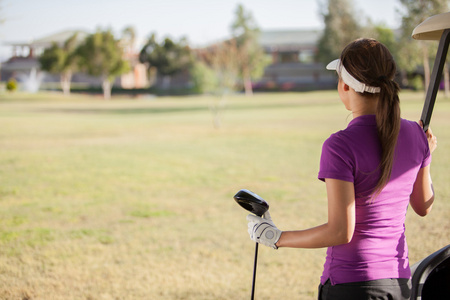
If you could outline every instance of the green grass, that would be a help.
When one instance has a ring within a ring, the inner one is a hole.
[[[105,102],[101,97],[73,96],[66,98],[54,93],[0,95],[0,299],[244,299],[250,296],[254,248],[246,231],[246,213],[231,198],[241,188],[252,189],[270,202],[273,220],[280,229],[300,229],[318,225],[326,221],[326,197],[324,184],[316,179],[322,142],[333,132],[346,127],[351,118],[340,102],[336,92],[310,92],[312,93],[258,94],[251,98],[240,96],[230,97],[221,116],[221,128],[215,130],[209,106],[217,100],[207,97],[117,98]],[[450,236],[450,194],[449,175],[450,159],[447,154],[450,144],[450,100],[438,98],[431,125],[440,142],[433,157],[432,172],[437,196],[435,206],[430,216],[421,218],[408,211],[407,230],[411,262],[415,262],[447,244]],[[271,249],[260,247],[256,298],[264,299],[315,299],[319,277],[321,273],[325,250]],[[419,120],[424,94],[406,92],[401,95],[403,117]]]

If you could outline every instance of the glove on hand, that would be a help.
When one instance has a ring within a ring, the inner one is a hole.
[[[282,231],[278,229],[275,225],[272,220],[269,212],[267,211],[263,216],[263,218],[251,214],[247,216],[248,226],[248,231],[252,240],[274,249],[279,249],[275,244],[279,239],[281,235]]]

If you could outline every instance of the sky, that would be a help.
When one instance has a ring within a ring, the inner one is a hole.
[[[228,37],[230,33],[230,26],[233,21],[237,4],[241,4],[250,12],[261,30],[294,29],[310,29],[323,28],[323,20],[320,14],[319,4],[326,0],[140,0],[0,0],[0,17],[3,21],[0,25],[0,59],[3,60],[11,55],[11,47],[5,46],[9,43],[29,42],[65,30],[79,29],[94,33],[98,29],[111,29],[119,37],[123,29],[129,26],[134,27],[138,38],[138,47],[154,32],[158,38],[170,37],[177,40],[185,36],[192,46],[201,46]],[[400,19],[398,15],[399,0],[352,0],[357,15],[368,17],[374,22],[381,23],[396,29],[400,24]]]

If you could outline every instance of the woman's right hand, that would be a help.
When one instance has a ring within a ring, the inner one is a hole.
[[[428,127],[426,134],[429,146],[430,152],[431,154],[437,147],[437,138],[433,133],[431,129],[431,127]],[[422,128],[423,128],[423,124],[421,120],[419,123]]]
[[[437,147],[437,137],[433,135],[432,131],[430,127],[428,127],[426,134],[428,141],[431,154]]]

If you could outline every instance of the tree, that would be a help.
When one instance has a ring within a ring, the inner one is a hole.
[[[0,0],[0,24],[3,24],[5,22],[6,18],[4,17],[5,13],[4,15],[4,9],[3,0]]]
[[[102,87],[105,100],[106,99],[110,99],[111,95],[112,81],[119,75],[127,72],[129,69],[128,63],[123,58],[123,50],[120,46],[118,40],[116,40],[110,30],[105,31],[99,31],[87,37],[85,41],[77,50],[80,60],[80,65],[89,75],[100,77],[102,81]]]
[[[70,90],[72,74],[77,70],[77,56],[76,52],[78,41],[77,36],[77,32],[66,41],[61,48],[57,43],[53,43],[51,47],[44,50],[43,54],[39,58],[41,69],[50,73],[60,74],[60,82],[62,90],[64,95],[70,95]]]
[[[150,85],[151,87],[156,80],[157,75],[157,71],[156,67],[151,64],[150,63],[150,62],[155,60],[156,59],[156,55],[155,50],[158,46],[158,44],[156,41],[156,35],[153,33],[148,39],[146,44],[143,47],[140,52],[139,57],[139,62],[140,62],[147,65],[148,72]]]
[[[400,68],[409,71],[415,70],[418,66],[423,65],[424,73],[425,87],[429,87],[430,75],[430,64],[429,66],[430,53],[437,53],[429,48],[435,47],[435,44],[425,41],[416,41],[411,38],[411,36],[413,29],[427,18],[433,15],[448,11],[449,7],[449,0],[399,0],[403,8],[401,30],[402,28],[402,34],[400,42],[402,46],[400,50],[399,60],[398,61]]]
[[[393,30],[390,28],[384,25],[380,24],[374,24],[376,25],[371,25],[370,31],[371,31],[370,37],[371,36],[386,46],[394,57],[395,61],[397,61],[398,57],[398,53],[399,45]]]
[[[352,41],[359,37],[361,28],[355,16],[353,1],[351,0],[329,0],[321,5],[321,14],[324,20],[325,27],[323,33],[318,42],[318,48],[317,59],[323,63],[327,63],[339,57],[342,50]]]
[[[122,34],[121,42],[124,48],[125,53],[130,52],[128,53],[132,53],[136,39],[136,32],[133,26],[128,26],[123,29]]]
[[[235,90],[239,72],[238,51],[236,41],[232,39],[211,46],[205,49],[203,53],[199,53],[199,57],[191,72],[191,75],[196,88],[208,93],[213,94],[209,107],[213,117],[213,123],[215,128],[220,128],[221,124],[221,115],[227,101],[227,96],[229,92]]]
[[[395,35],[392,29],[384,26],[382,25],[375,25],[374,30],[375,28],[376,36],[377,34],[376,39],[386,46],[395,57],[396,54],[394,53],[396,53],[398,46],[397,42],[395,38]]]
[[[216,91],[218,86],[218,82],[216,74],[212,68],[204,62],[200,60],[196,60],[192,66],[190,72],[193,85],[193,92],[200,94],[214,94]]]
[[[232,35],[236,43],[237,51],[237,58],[239,67],[239,75],[243,82],[246,95],[252,95],[252,87],[251,80],[258,78],[263,74],[264,69],[268,62],[265,58],[264,50],[259,44],[259,37],[260,31],[251,13],[246,11],[242,5],[239,4],[235,12],[235,19],[231,25]]]
[[[159,74],[163,75],[163,86],[167,89],[170,85],[171,77],[179,72],[188,71],[193,63],[193,58],[191,50],[186,39],[182,39],[177,43],[173,41],[169,38],[165,38],[161,44],[156,41],[156,35],[152,34],[142,49],[139,56],[139,61],[148,65],[149,72],[151,73],[153,67]]]

